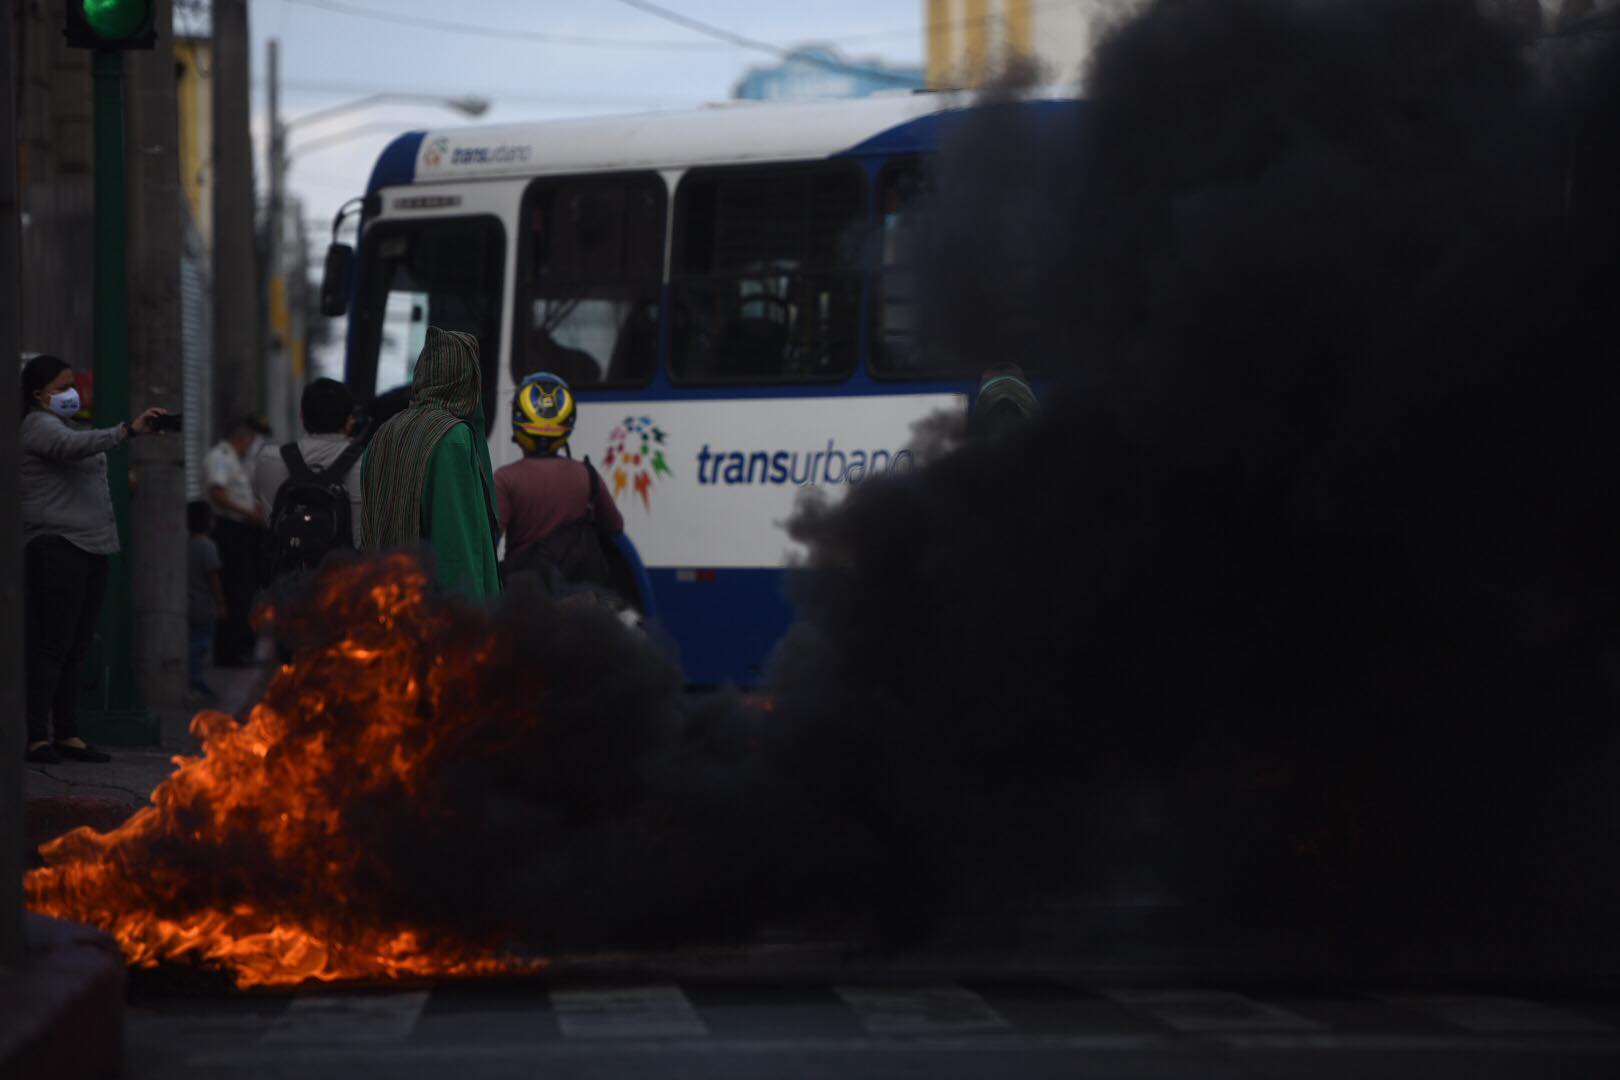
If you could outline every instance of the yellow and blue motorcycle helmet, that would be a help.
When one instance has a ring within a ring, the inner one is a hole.
[[[513,440],[527,453],[537,452],[555,453],[566,445],[573,431],[577,417],[574,397],[567,383],[558,376],[548,372],[537,372],[526,377],[514,395],[512,414]]]

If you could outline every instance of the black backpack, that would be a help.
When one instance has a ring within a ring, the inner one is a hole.
[[[289,474],[276,495],[270,519],[275,574],[313,567],[333,549],[354,549],[350,499],[343,480],[364,449],[360,443],[351,444],[325,469],[316,471],[305,462],[295,442],[282,445],[280,452]]]
[[[532,571],[549,593],[557,597],[583,585],[612,590],[613,584],[604,538],[596,521],[596,504],[600,486],[598,474],[587,457],[583,463],[588,473],[590,488],[585,510],[581,517],[560,526],[544,539],[525,548],[505,560],[505,575]]]

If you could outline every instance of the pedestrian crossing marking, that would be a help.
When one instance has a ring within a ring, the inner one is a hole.
[[[1201,1034],[1228,1032],[1295,1031],[1319,1031],[1327,1027],[1323,1023],[1238,993],[1197,989],[1110,989],[1105,994],[1117,1003],[1130,1009],[1145,1011],[1163,1023],[1179,1031]]]
[[[429,990],[397,994],[377,995],[350,994],[295,998],[260,1037],[266,1043],[385,1043],[403,1040],[410,1035],[429,997]]]
[[[849,984],[830,987],[864,1028],[864,1034],[711,1034],[703,1015],[678,985],[671,983],[551,990],[548,995],[556,1025],[506,1026],[506,1038],[491,1038],[488,1024],[472,1024],[487,1037],[466,1041],[452,1028],[419,1023],[432,991],[387,994],[343,993],[294,998],[275,1015],[260,1011],[251,1030],[211,1032],[207,1041],[232,1039],[234,1045],[199,1046],[184,1059],[188,1068],[388,1067],[471,1061],[518,1064],[619,1057],[651,1060],[661,1056],[700,1058],[778,1056],[782,1061],[806,1055],[1089,1054],[1185,1053],[1200,1045],[1242,1054],[1561,1055],[1620,1058],[1620,1035],[1615,1025],[1585,1016],[1576,1005],[1480,995],[1377,995],[1386,1012],[1382,1020],[1352,1007],[1349,1030],[1238,993],[1200,989],[1111,989],[1102,995],[1137,1018],[1118,1013],[1112,1029],[1025,1031],[997,1011],[995,986],[984,988],[990,1000],[958,984]],[[517,1001],[531,1017],[539,995],[532,993],[493,1010],[509,1018]],[[1413,1027],[1413,1009],[1445,1023],[1425,1031]],[[785,1009],[825,1008],[799,993]],[[1158,1031],[1128,1030],[1148,1019],[1164,1026]],[[1343,1005],[1366,1004],[1368,996],[1346,996]],[[1097,1021],[1093,1011],[1085,1016],[1086,1029]]]
[[[1606,1034],[1614,1031],[1611,1027],[1594,1019],[1561,1010],[1545,1004],[1516,998],[1479,995],[1399,995],[1384,998],[1391,1004],[1417,1009],[1437,1017],[1450,1025],[1474,1032],[1490,1034]]]
[[[264,1045],[196,1051],[186,1058],[187,1068],[285,1068],[293,1066],[374,1065],[486,1062],[515,1063],[619,1057],[654,1058],[681,1056],[686,1058],[776,1055],[794,1058],[806,1055],[871,1055],[1057,1053],[1136,1053],[1169,1049],[1173,1044],[1164,1036],[1100,1034],[1084,1035],[995,1033],[901,1037],[892,1036],[596,1040],[533,1042],[404,1043],[385,1045]]]
[[[855,1011],[868,1032],[880,1035],[934,1034],[957,1031],[991,1031],[1008,1029],[1008,1022],[976,993],[955,984],[918,986],[881,986],[859,985],[835,986],[835,991]]]
[[[664,984],[581,990],[552,990],[549,995],[561,1034],[570,1039],[651,1039],[707,1036],[708,1029],[683,992],[676,985]]]
[[[1609,1056],[1620,1054],[1620,1039],[1570,1037],[1551,1040],[1503,1035],[1444,1035],[1403,1033],[1324,1034],[1261,1033],[1217,1035],[1213,1037],[1236,1051],[1304,1051],[1398,1053],[1535,1054],[1589,1054]]]

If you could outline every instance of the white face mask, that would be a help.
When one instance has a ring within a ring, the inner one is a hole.
[[[49,410],[62,418],[70,418],[76,415],[81,409],[81,400],[76,388],[68,388],[49,397]]]

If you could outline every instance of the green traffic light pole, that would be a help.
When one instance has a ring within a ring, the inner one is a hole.
[[[123,54],[113,49],[95,49],[92,54],[94,106],[94,361],[93,414],[101,426],[127,418],[130,406],[124,157]],[[95,641],[86,662],[84,728],[91,739],[114,745],[156,743],[157,723],[141,701],[132,663],[132,610],[127,556],[121,552],[110,560],[107,590]],[[130,496],[128,450],[121,447],[108,454],[108,482],[122,545],[127,551]]]

